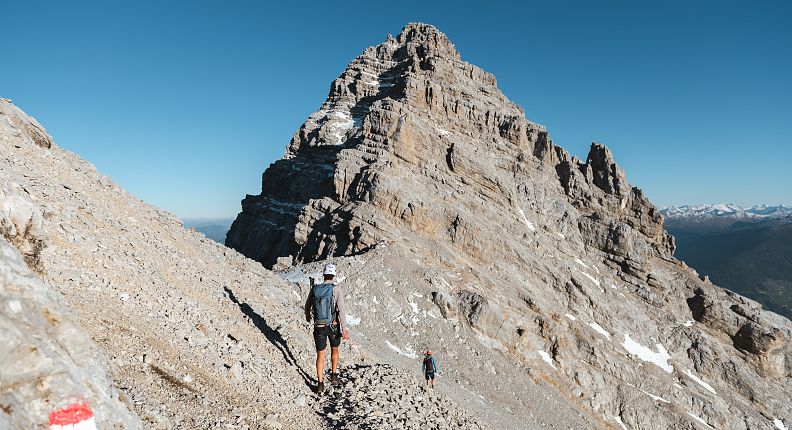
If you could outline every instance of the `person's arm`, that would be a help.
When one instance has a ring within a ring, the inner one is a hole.
[[[347,331],[346,314],[344,298],[343,291],[340,286],[335,286],[333,290],[333,295],[337,310],[338,322],[340,326],[341,332],[343,334]]]
[[[313,292],[313,288],[311,288],[311,289],[306,300],[304,307],[305,317],[307,322],[310,322],[312,319],[312,312]]]
[[[425,360],[422,360],[422,373],[426,373],[426,364]]]

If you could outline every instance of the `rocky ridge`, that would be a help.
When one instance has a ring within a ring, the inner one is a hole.
[[[298,263],[282,275],[299,285],[320,260],[332,259],[352,273],[343,282],[359,298],[354,302],[363,321],[355,329],[358,341],[369,349],[390,348],[392,361],[414,366],[415,352],[427,347],[441,351],[456,386],[447,394],[503,429],[516,419],[530,427],[545,425],[578,428],[772,428],[791,420],[792,326],[788,320],[761,308],[760,304],[712,285],[673,257],[674,239],[664,231],[662,215],[639,189],[630,185],[608,148],[594,142],[584,162],[553,143],[544,127],[525,119],[523,111],[499,91],[494,76],[464,61],[444,34],[426,24],[409,24],[398,36],[363,51],[333,83],[326,101],[294,135],[283,158],[264,171],[261,195],[246,197],[225,243],[266,265],[282,268]],[[534,413],[537,398],[554,405],[551,416]],[[485,406],[475,404],[475,396],[483,396]]]
[[[340,379],[340,386],[337,388],[330,386],[329,401],[322,406],[332,428],[344,428],[355,429],[359,428],[428,429],[480,429],[489,428],[479,424],[475,418],[461,410],[444,396],[431,389],[417,387],[408,372],[389,365],[376,366],[364,365],[354,365],[346,368]]]

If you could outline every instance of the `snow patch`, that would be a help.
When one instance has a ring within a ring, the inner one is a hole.
[[[566,317],[572,321],[576,321],[577,319],[576,317],[572,315],[567,313],[568,314],[565,314]]]
[[[390,349],[399,354],[407,357],[409,358],[416,359],[419,357],[418,356],[413,349],[406,345],[404,350],[394,345],[390,342],[386,340],[386,344]]]
[[[788,429],[780,419],[776,418],[773,421],[773,422],[775,426],[778,430],[788,430]]]
[[[637,356],[640,360],[653,363],[668,373],[673,372],[673,366],[668,363],[670,356],[662,344],[656,343],[657,352],[653,351],[637,342],[631,339],[629,334],[624,334],[625,339],[622,345],[627,352]]]
[[[521,208],[518,207],[518,212],[522,218],[523,221],[526,225],[529,230],[534,231],[536,230],[534,224],[528,220],[524,212]]]
[[[600,285],[600,281],[593,276],[585,272],[578,270],[576,270],[586,277],[593,283],[594,283],[601,292],[601,293],[605,293],[605,291]]]
[[[708,428],[712,428],[706,421],[699,417],[689,412],[687,414],[695,420],[702,424]]]
[[[554,366],[553,361],[552,359],[548,353],[542,350],[539,350],[538,353],[543,361],[544,361],[550,365],[553,369],[557,369],[555,365]]]
[[[346,314],[346,323],[351,326],[356,326],[360,324],[361,320],[361,318],[357,317],[357,319],[354,315],[350,314]]]
[[[420,314],[420,311],[418,306],[416,303],[409,301],[408,300],[408,304],[409,304],[411,308],[413,313],[418,314]]]
[[[621,426],[623,430],[628,430],[627,428],[619,416],[613,416],[614,421],[615,421]]]
[[[576,258],[574,261],[579,264],[588,269],[589,268],[591,268],[583,262],[580,258]]]
[[[699,378],[695,375],[688,369],[684,369],[684,373],[691,379],[706,389],[714,394],[717,394],[713,387]]]
[[[639,390],[641,391],[645,394],[652,398],[653,400],[658,401],[665,403],[669,403],[671,402],[659,396],[654,395],[643,390]]]
[[[596,322],[592,322],[587,324],[596,331],[604,336],[609,340],[611,340],[611,336],[609,332],[602,327],[597,323]]]
[[[450,134],[450,132],[444,129],[439,127],[435,127],[435,130],[442,136],[444,136]]]
[[[561,234],[563,233],[557,232],[556,233],[560,238],[565,239],[565,235]]]
[[[356,125],[356,121],[352,117],[350,113],[346,111],[336,110],[337,111],[330,112],[328,116],[328,133],[335,141],[328,142],[337,145],[344,144],[346,133]]]
[[[600,287],[600,282],[594,277],[585,272],[583,272],[581,271],[582,274],[588,278],[598,287]],[[600,289],[602,290],[601,287]]]
[[[685,321],[682,325],[686,327],[690,327],[696,322],[693,320],[687,320],[689,321]]]

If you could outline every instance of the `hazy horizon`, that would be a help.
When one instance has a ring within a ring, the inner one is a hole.
[[[13,3],[5,6],[6,32],[24,43],[24,49],[9,50],[0,77],[0,93],[39,120],[61,146],[80,155],[137,197],[185,218],[234,218],[245,194],[259,194],[262,171],[281,156],[293,133],[324,101],[331,83],[354,57],[414,21],[429,22],[448,35],[465,60],[494,74],[504,94],[525,109],[527,119],[545,125],[556,144],[584,160],[592,140],[608,145],[633,186],[641,187],[656,206],[732,203],[742,206],[792,204],[792,170],[785,165],[792,157],[792,58],[787,51],[792,39],[792,3],[780,1],[747,4],[739,2],[669,2],[653,4],[575,2],[536,5],[493,3],[484,8],[462,2],[405,3],[394,11],[377,5],[365,10],[318,4],[310,6],[243,2],[220,6],[215,3],[179,1],[164,3],[145,1],[132,4],[82,3]]]

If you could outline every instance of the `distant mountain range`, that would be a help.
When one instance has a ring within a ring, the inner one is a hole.
[[[665,227],[676,239],[677,249],[675,255],[703,275],[707,275],[716,284],[759,301],[768,309],[792,319],[792,207],[781,205],[776,206],[760,205],[744,208],[733,205],[732,204],[668,207],[660,210],[666,219]]]
[[[222,244],[224,244],[227,233],[233,221],[233,218],[185,218],[183,221],[185,228],[193,228],[198,232],[202,233],[208,238]]]
[[[744,221],[751,222],[756,221],[781,218],[792,216],[792,207],[783,205],[770,206],[763,204],[745,208],[732,204],[717,204],[713,205],[699,205],[693,206],[687,205],[663,207],[660,211],[667,220],[666,225],[670,224],[677,226],[689,223],[706,224],[708,228],[727,228],[737,221]]]

